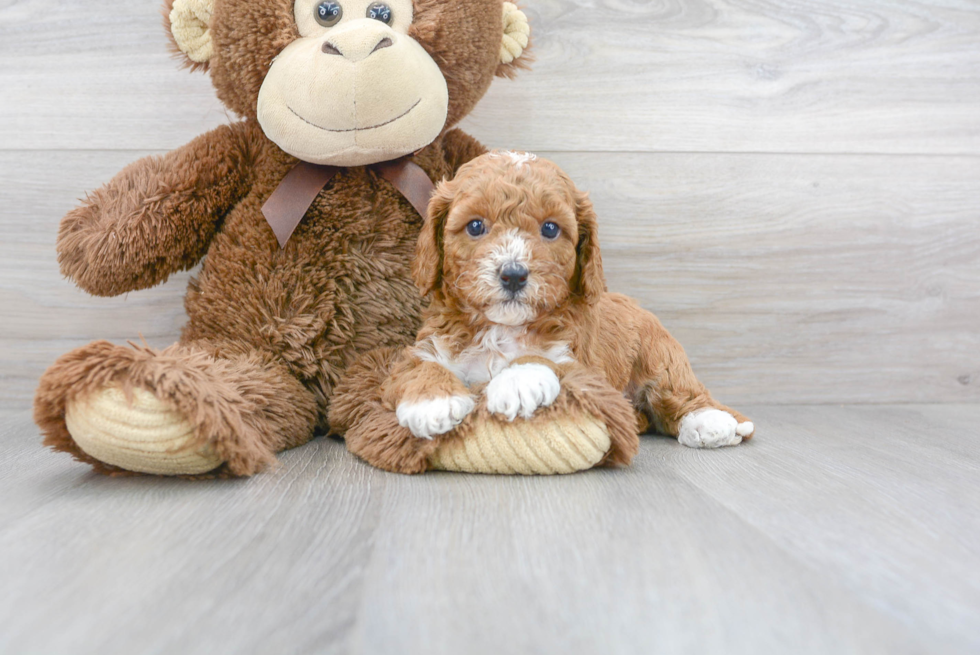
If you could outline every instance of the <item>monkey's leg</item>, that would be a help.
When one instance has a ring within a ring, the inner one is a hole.
[[[635,368],[631,385],[636,406],[651,417],[655,427],[665,434],[677,437],[679,442],[689,447],[710,448],[736,445],[754,435],[754,424],[739,412],[717,402],[695,375],[683,348],[651,314],[651,320],[642,331],[640,356]]]
[[[400,425],[397,407],[400,400],[408,398],[419,401],[432,400],[435,393],[448,401],[454,397],[468,400],[467,413],[472,409],[472,401],[458,379],[434,380],[432,385],[426,388],[424,397],[420,395],[423,391],[420,385],[414,383],[417,364],[403,349],[381,348],[361,355],[345,372],[332,397],[329,418],[332,431],[344,437],[348,450],[373,466],[397,473],[421,473],[429,468],[429,456],[439,447],[442,435],[431,434],[429,439],[412,434],[410,417],[402,416],[406,425]],[[452,404],[448,402],[441,408],[448,411],[439,418],[455,425],[462,417],[451,417]]]
[[[570,416],[593,416],[600,420],[605,427],[610,439],[610,448],[599,464],[603,466],[624,466],[629,465],[639,448],[639,429],[641,425],[633,408],[621,392],[610,385],[603,376],[578,364],[560,366],[562,391],[558,401],[568,409],[555,408]]]
[[[90,464],[98,471],[106,474],[141,473],[190,476],[199,474],[248,476],[275,461],[276,451],[302,444],[311,438],[318,414],[315,397],[272,356],[258,352],[226,357],[214,356],[218,348],[207,342],[174,345],[160,352],[146,347],[122,347],[100,340],[61,356],[43,375],[35,398],[34,417],[45,436],[45,444]]]

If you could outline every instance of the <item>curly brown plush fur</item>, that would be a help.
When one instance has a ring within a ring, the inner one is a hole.
[[[165,156],[146,158],[131,164],[64,218],[58,236],[58,257],[63,273],[91,294],[111,296],[152,286],[204,259],[203,268],[191,283],[185,302],[189,320],[177,345],[160,352],[94,343],[62,356],[41,378],[34,413],[48,445],[92,464],[101,472],[118,472],[86,456],[73,441],[64,423],[65,406],[72,398],[114,384],[146,388],[196,424],[199,441],[207,441],[226,458],[225,472],[248,476],[275,459],[274,452],[309,440],[317,427],[325,428],[328,404],[341,372],[363,351],[412,342],[424,303],[411,279],[410,268],[422,219],[400,193],[367,167],[344,168],[323,191],[282,250],[260,209],[297,160],[269,141],[255,120],[258,91],[273,58],[297,36],[292,1],[217,0],[211,25],[216,52],[207,67],[220,99],[244,120],[215,129]],[[452,176],[462,164],[485,151],[478,142],[451,127],[474,107],[496,75],[508,75],[523,62],[501,67],[498,57],[502,32],[500,0],[416,0],[412,34],[440,66],[449,87],[449,114],[443,134],[413,157],[433,181]]]

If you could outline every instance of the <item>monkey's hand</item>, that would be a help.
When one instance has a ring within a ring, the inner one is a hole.
[[[112,296],[153,286],[166,280],[172,273],[190,268],[204,255],[221,219],[248,191],[250,176],[244,126],[237,124],[220,127],[163,156],[146,157],[129,165],[107,184],[87,197],[82,205],[67,214],[60,224],[57,244],[58,260],[63,274],[94,295]]]

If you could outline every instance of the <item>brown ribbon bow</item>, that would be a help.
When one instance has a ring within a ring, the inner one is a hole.
[[[283,248],[321,191],[342,168],[333,166],[313,164],[301,161],[289,171],[263,206],[262,212],[275,234],[281,248]],[[410,203],[424,220],[426,216],[428,203],[435,189],[434,185],[422,168],[413,162],[409,156],[391,161],[375,164],[369,167],[394,186]]]

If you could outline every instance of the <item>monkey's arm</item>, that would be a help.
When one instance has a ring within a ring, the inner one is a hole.
[[[67,214],[60,224],[57,244],[58,260],[63,274],[94,295],[111,296],[156,285],[167,279],[172,273],[190,268],[203,256],[223,217],[248,192],[250,169],[247,129],[240,123],[220,127],[163,156],[148,157],[130,164],[100,189],[88,195],[83,204]]]

